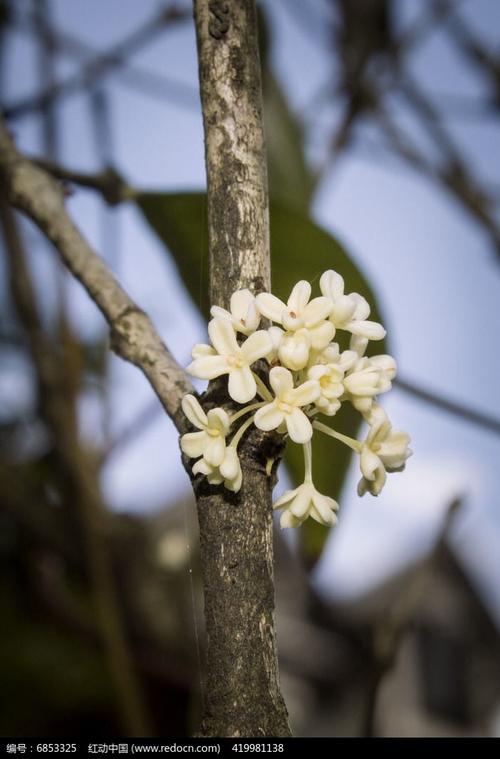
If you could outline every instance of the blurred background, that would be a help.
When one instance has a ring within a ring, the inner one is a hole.
[[[316,485],[341,501],[339,523],[332,532],[311,525],[292,536],[275,530],[278,641],[282,684],[296,735],[500,735],[500,478],[500,350],[500,3],[492,0],[267,0],[259,3],[270,183],[274,290],[283,297],[298,278],[316,281],[327,267],[342,272],[349,290],[363,291],[389,331],[385,347],[399,362],[398,381],[382,402],[396,427],[410,431],[414,453],[404,473],[392,475],[378,500],[356,496],[357,466],[334,441],[318,444],[314,457]],[[196,729],[203,679],[204,635],[195,510],[188,479],[179,460],[177,436],[140,372],[110,354],[107,329],[95,306],[65,271],[35,228],[13,213],[2,198],[0,286],[0,733],[4,735],[187,735]],[[205,340],[207,261],[205,176],[194,29],[190,3],[153,0],[3,0],[0,7],[0,99],[16,144],[64,181],[69,212],[133,297],[149,314],[181,365],[189,362],[191,344]],[[278,493],[302,474],[293,451],[281,473]],[[356,434],[357,420],[344,414],[335,426]]]

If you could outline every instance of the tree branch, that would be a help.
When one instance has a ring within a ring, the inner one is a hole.
[[[202,727],[204,735],[225,736],[290,736],[287,712],[279,687],[274,620],[274,593],[271,495],[273,482],[266,474],[266,460],[279,455],[281,442],[252,429],[243,439],[239,449],[243,473],[243,489],[236,495],[221,487],[211,488],[194,481],[200,526],[201,556],[204,581],[207,640],[207,682]],[[226,307],[233,291],[244,287],[256,292],[270,288],[270,273],[267,174],[264,142],[256,16],[254,0],[194,0],[208,185],[208,219],[211,302]],[[213,383],[205,397],[205,403],[229,402],[224,383]]]
[[[195,16],[199,57],[199,72],[204,125],[207,178],[211,302],[225,307],[235,289],[247,287],[256,292],[270,289],[269,226],[266,159],[262,115],[262,103],[255,9],[251,0],[232,0],[228,2],[195,0]]]
[[[394,381],[394,385],[404,392],[422,401],[448,413],[458,417],[462,420],[472,423],[484,429],[500,435],[500,419],[498,419],[470,408],[469,407],[427,390],[405,379],[397,377]]]
[[[163,342],[148,317],[135,303],[116,280],[103,261],[89,245],[72,221],[64,206],[64,195],[58,183],[44,171],[22,156],[16,149],[3,122],[0,119],[0,168],[11,203],[28,216],[54,245],[62,261],[80,282],[99,308],[111,329],[111,345],[115,353],[138,367],[148,379],[164,408],[180,432],[186,431],[186,421],[180,406],[182,398],[187,392],[194,392],[192,385]]]
[[[68,168],[48,159],[32,156],[31,161],[60,181],[78,185],[99,192],[108,205],[113,206],[129,200],[134,200],[138,193],[129,185],[125,181],[117,171],[112,168],[108,168],[98,173],[81,172]]]

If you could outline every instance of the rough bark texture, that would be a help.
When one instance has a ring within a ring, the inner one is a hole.
[[[204,577],[207,641],[207,676],[202,733],[213,736],[290,736],[287,712],[279,687],[275,634],[271,492],[272,482],[266,471],[266,463],[281,454],[281,439],[251,429],[238,448],[243,471],[243,489],[236,495],[221,487],[210,487],[204,482],[195,481],[200,527],[202,564]],[[253,0],[195,0],[201,94],[204,120],[208,193],[208,219],[210,262],[210,294],[212,303],[226,307],[233,291],[246,287],[255,292],[270,288],[268,199],[255,9]],[[225,382],[214,384],[204,398],[206,407],[228,401]]]
[[[199,71],[204,123],[208,194],[209,241],[211,296],[213,303],[226,307],[232,292],[245,286],[256,292],[270,289],[269,226],[266,159],[263,128],[260,75],[255,7],[253,0],[194,0],[199,59]]]
[[[61,186],[43,170],[18,153],[4,124],[0,118],[0,172],[11,203],[26,214],[54,245],[64,264],[82,284],[99,308],[110,327],[113,350],[119,355],[137,366],[146,376],[167,412],[180,432],[186,431],[186,420],[180,407],[183,395],[194,391],[182,368],[178,365],[154,328],[149,318],[135,303],[117,281],[102,259],[90,246],[72,221],[66,210]]]

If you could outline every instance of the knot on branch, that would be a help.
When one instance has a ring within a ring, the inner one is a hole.
[[[118,355],[136,365],[144,366],[150,364],[154,364],[158,359],[158,345],[152,344],[151,337],[152,326],[149,318],[146,313],[136,306],[131,305],[124,310],[114,321],[111,326],[111,349]]]
[[[209,32],[212,37],[219,40],[228,32],[230,24],[230,14],[229,3],[224,0],[211,0],[209,4],[209,10],[212,15],[209,22]]]

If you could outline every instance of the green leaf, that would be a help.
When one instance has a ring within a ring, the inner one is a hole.
[[[309,207],[314,184],[314,180],[308,168],[304,157],[302,127],[299,121],[290,110],[281,89],[268,68],[263,73],[264,117],[267,151],[270,198],[290,207],[307,212]]]
[[[316,285],[322,272],[331,267],[344,277],[347,292],[356,291],[366,297],[372,308],[372,319],[382,321],[375,297],[366,279],[338,241],[304,214],[271,200],[271,265],[273,281],[273,292],[280,298],[286,300],[294,284],[302,278]],[[201,193],[166,194],[158,193],[146,193],[139,196],[138,203],[146,219],[170,251],[193,301],[207,318],[209,310],[208,295],[208,265],[206,219],[206,195]],[[338,500],[352,452],[344,444],[317,433],[314,437],[313,473],[315,484],[321,492]],[[304,556],[309,565],[313,565],[320,555],[328,535],[328,529],[308,519],[301,531]],[[354,438],[358,433],[361,417],[349,404],[344,404],[334,419],[335,429]],[[293,481],[300,485],[303,475],[302,448],[291,443],[287,446],[286,463]],[[386,353],[385,340],[373,344],[377,353]]]

